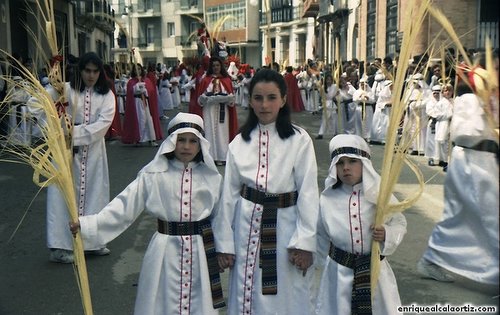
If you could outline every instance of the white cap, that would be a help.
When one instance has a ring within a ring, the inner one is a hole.
[[[435,85],[430,89],[433,91],[441,91],[441,85]]]
[[[376,73],[375,77],[374,78],[375,81],[380,81],[378,82],[385,80],[385,75],[382,73]]]
[[[417,81],[422,80],[423,80],[424,77],[423,76],[421,73],[417,73],[413,75],[412,78],[412,79]]]
[[[340,134],[334,137],[333,137],[329,144],[329,150],[332,160],[330,166],[328,175],[325,181],[325,190],[329,189],[338,182],[336,163],[340,160],[340,158],[345,156],[347,157],[360,159],[363,164],[362,184],[365,196],[369,202],[376,203],[378,197],[378,193],[380,180],[380,176],[373,167],[370,159],[371,157],[371,151],[369,146],[365,140],[360,136],[349,134]]]
[[[159,171],[166,170],[168,166],[167,160],[164,156],[165,153],[173,152],[175,150],[177,141],[177,135],[183,133],[193,133],[199,138],[201,150],[203,157],[203,162],[211,169],[218,172],[217,168],[209,152],[209,143],[204,136],[204,126],[203,119],[199,116],[195,114],[180,112],[169,122],[167,130],[168,136],[159,148],[153,161],[144,168],[145,171]]]

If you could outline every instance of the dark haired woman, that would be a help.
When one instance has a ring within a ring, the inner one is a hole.
[[[319,207],[316,158],[311,138],[305,130],[291,123],[290,107],[286,104],[286,84],[283,76],[274,70],[263,69],[256,72],[249,86],[250,100],[249,116],[241,131],[229,145],[221,203],[214,222],[215,242],[221,269],[231,267],[229,282],[228,314],[298,314],[313,314],[311,290],[314,279],[314,272],[308,270],[313,262],[312,254],[316,249],[316,229]]]
[[[202,116],[204,120],[206,132],[206,138],[210,144],[210,152],[216,162],[217,166],[225,164],[228,145],[236,135],[238,126],[236,109],[234,105],[235,98],[231,79],[221,60],[217,57],[212,57],[205,77],[201,80],[197,90],[198,96],[198,106],[194,113]]]
[[[98,213],[109,201],[109,181],[107,157],[104,137],[111,125],[115,111],[115,97],[105,76],[102,60],[93,51],[85,54],[79,59],[78,68],[70,83],[66,85],[66,97],[68,104],[66,111],[72,116],[74,123],[72,139],[73,143],[73,173],[77,199],[76,201],[79,215],[83,216]],[[51,251],[49,261],[61,263],[73,263],[73,247],[72,236],[67,227],[69,216],[65,200],[56,186],[52,185],[48,187],[47,204],[47,244]],[[105,243],[95,244],[91,247],[84,248],[97,255],[108,255],[109,251]]]

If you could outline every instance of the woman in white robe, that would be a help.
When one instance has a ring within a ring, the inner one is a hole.
[[[133,90],[136,108],[140,138],[139,143],[148,143],[152,146],[158,146],[155,141],[156,139],[152,116],[151,115],[147,91],[145,82],[138,82],[133,86]]]
[[[373,168],[370,159],[370,149],[365,140],[356,135],[339,135],[331,139],[329,147],[332,158],[328,176],[325,182],[325,187],[320,197],[320,212],[318,224],[318,249],[319,261],[326,261],[318,293],[316,315],[347,314],[357,314],[353,307],[357,304],[353,303],[353,293],[360,293],[352,289],[356,275],[353,267],[341,264],[351,259],[358,264],[358,259],[370,259],[372,241],[379,237],[374,233],[384,230],[385,235],[380,243],[381,249],[381,255],[385,256],[393,254],[402,240],[406,232],[406,218],[400,213],[391,214],[385,221],[382,227],[372,228],[375,221],[376,209],[376,203],[380,181],[380,177]],[[380,272],[375,290],[366,298],[364,306],[371,307],[373,315],[384,315],[399,314],[397,307],[401,305],[396,279],[388,261],[388,257],[384,257],[380,263]],[[356,172],[353,168],[352,160],[357,160],[359,180],[355,180]],[[350,257],[345,260],[337,258],[336,254]]]
[[[329,135],[334,136],[338,133],[337,127],[338,123],[338,116],[337,111],[336,98],[338,93],[338,89],[333,80],[333,76],[330,74],[325,75],[325,87],[324,85],[325,93],[325,108],[323,109],[321,123],[316,139],[322,139],[325,134]]]
[[[72,223],[71,228],[75,233],[80,226],[84,244],[104,243],[112,241],[129,227],[144,211],[158,220],[158,231],[153,234],[143,260],[139,280],[134,314],[141,315],[179,314],[184,315],[215,315],[224,304],[221,290],[219,300],[213,299],[206,252],[210,250],[199,231],[190,233],[176,232],[182,230],[182,225],[199,224],[204,225],[211,220],[211,215],[219,200],[222,178],[208,152],[208,143],[203,136],[203,122],[200,116],[186,113],[178,113],[168,124],[169,136],[162,144],[153,160],[141,170],[136,178],[97,215],[80,217],[79,223]],[[219,274],[214,250],[213,258],[215,274]],[[191,142],[196,138],[197,142]]]
[[[441,97],[441,85],[434,85],[431,90],[432,90],[432,95],[428,97],[426,103],[425,107],[426,115],[429,117],[427,125],[427,129],[425,149],[425,155],[428,159],[428,166],[434,166],[437,161],[434,161],[435,144],[436,126],[436,118],[438,114],[438,107],[436,106]]]
[[[169,73],[165,71],[159,81],[159,90],[158,88],[159,94],[159,105],[162,115],[166,111],[171,110],[175,107],[173,107],[173,102],[171,88],[172,90],[172,85],[170,82],[170,77]]]
[[[81,79],[76,78],[66,85],[66,89],[68,105],[65,109],[74,119],[73,136],[73,159],[72,164],[77,207],[80,216],[96,214],[109,202],[109,185],[108,164],[104,137],[112,122],[115,111],[115,97],[110,89],[105,77],[101,59],[94,53],[88,53],[80,57],[79,68]],[[55,185],[50,185],[47,191],[47,246],[51,249],[50,261],[61,263],[73,263],[73,238],[67,227],[69,216],[67,207],[63,196]],[[85,250],[95,250],[96,254],[109,254],[106,243],[104,242],[85,246]]]
[[[445,201],[442,219],[434,228],[430,237],[427,248],[417,266],[419,273],[426,278],[430,278],[440,281],[453,281],[454,277],[443,270],[450,271],[464,277],[480,283],[498,286],[499,282],[499,201],[498,194],[499,190],[498,135],[491,126],[481,101],[475,94],[467,93],[454,99],[453,115],[450,126],[450,139],[454,143],[444,185],[444,195]],[[495,128],[499,128],[497,119]]]
[[[176,76],[174,71],[171,72],[171,77],[170,82],[172,86],[171,89],[173,105],[173,108],[178,108],[181,104],[181,99],[180,90],[179,86],[180,78],[179,76]]]
[[[314,282],[314,271],[307,270],[312,262],[312,254],[316,249],[316,227],[318,208],[317,169],[313,142],[306,131],[290,123],[290,108],[286,104],[286,84],[283,76],[274,70],[262,69],[255,74],[250,85],[250,102],[249,117],[241,132],[229,145],[223,190],[220,209],[214,221],[214,232],[216,247],[223,261],[235,259],[220,267],[231,267],[229,279],[228,315],[245,314],[274,315],[308,315],[313,313],[312,289]],[[282,200],[267,206],[266,198]],[[268,104],[268,113],[262,109],[264,98]],[[252,197],[267,196],[257,201]],[[275,219],[265,220],[274,213]],[[270,232],[269,238],[260,235],[264,234]]]
[[[447,171],[449,147],[449,123],[452,117],[453,113],[453,106],[452,102],[453,88],[450,84],[443,86],[442,96],[440,100],[436,103],[436,113],[435,138],[435,143],[433,161],[439,161],[437,165],[443,166],[443,170]]]
[[[384,144],[385,142],[391,109],[392,85],[392,81],[386,80],[384,83],[384,88],[380,92],[375,107],[375,111],[373,117],[372,126],[370,134],[370,141],[372,142]]]
[[[359,80],[360,87],[354,92],[353,97],[353,102],[356,103],[356,109],[354,121],[355,134],[362,137],[369,142],[370,138],[370,132],[373,119],[373,107],[375,104],[375,97],[373,91],[367,83],[367,78],[364,77]]]

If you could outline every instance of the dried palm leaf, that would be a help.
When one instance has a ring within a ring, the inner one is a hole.
[[[404,87],[404,83],[408,67],[408,62],[401,62],[398,66],[393,82],[392,104],[392,108],[388,127],[381,174],[381,180],[377,202],[376,211],[375,225],[378,226],[382,225],[387,217],[393,213],[402,211],[412,206],[418,199],[423,191],[424,183],[423,177],[420,170],[409,158],[407,154],[407,150],[413,139],[411,131],[403,127],[400,139],[397,138],[400,127],[400,121],[404,114],[406,106],[403,95],[409,92]],[[406,16],[401,21],[406,21],[403,28],[403,37],[399,60],[402,61],[410,60],[412,49],[430,5],[430,0],[425,0],[417,5],[414,0],[409,3],[409,8],[406,12]],[[395,187],[404,164],[406,164],[415,175],[419,184],[418,190],[404,200],[396,203],[390,203]],[[378,279],[380,271],[380,243],[373,240],[371,254],[371,277],[372,299],[376,292],[375,289]]]
[[[64,106],[56,107],[53,98],[40,83],[36,75],[20,65],[19,69],[25,78],[25,83],[20,87],[30,96],[29,107],[44,114],[44,123],[39,125],[42,134],[40,144],[33,147],[28,144],[13,143],[7,150],[19,161],[25,162],[34,169],[33,182],[43,188],[53,184],[58,187],[64,198],[72,221],[76,221],[78,216],[72,170],[72,134],[73,122],[64,110]],[[62,58],[59,54],[56,32],[53,0],[36,1],[41,19],[38,23],[46,27],[42,29],[47,39],[47,44],[50,48],[50,61],[47,66],[48,70],[49,80],[57,92],[58,96],[57,103],[66,104],[65,82],[61,68]],[[90,292],[83,245],[80,233],[73,238],[74,258],[74,268],[85,314],[89,315],[93,314]],[[15,84],[9,76],[2,77],[10,84]],[[7,95],[5,102],[9,102],[11,95]],[[7,141],[12,143],[12,138],[8,137]],[[39,54],[44,55],[43,49]]]

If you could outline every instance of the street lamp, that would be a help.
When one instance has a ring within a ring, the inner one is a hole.
[[[124,11],[122,13],[122,20],[128,19],[127,20],[127,48],[129,56],[129,63],[132,64],[133,62],[133,57],[134,51],[133,44],[132,23],[132,18],[131,14],[133,11],[133,6],[129,0],[129,5],[125,5],[124,7]]]

